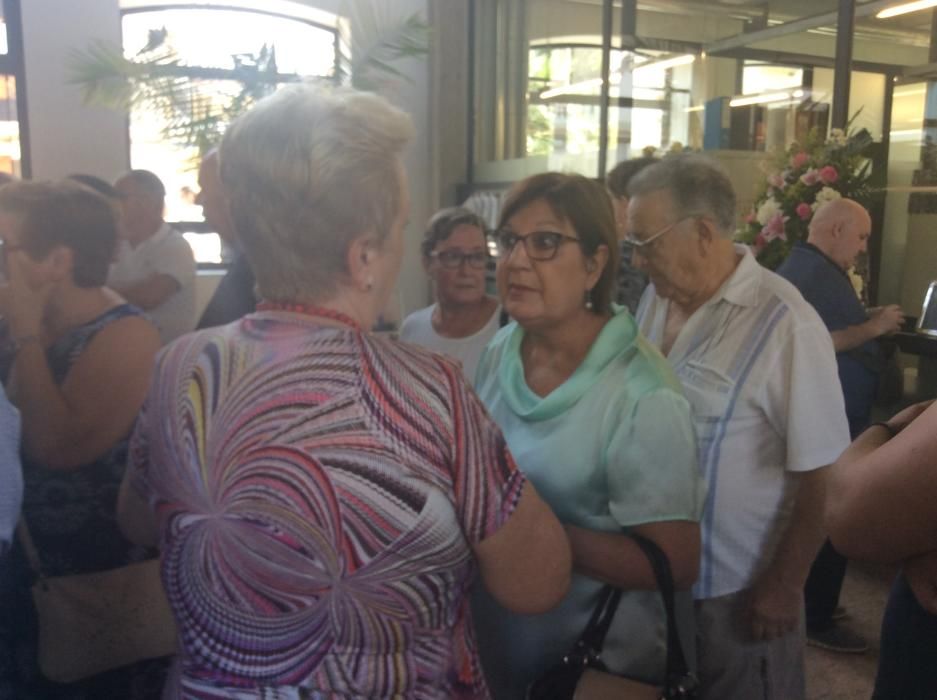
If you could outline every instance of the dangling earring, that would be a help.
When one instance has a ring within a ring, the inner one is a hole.
[[[366,292],[370,292],[372,290],[373,286],[373,277],[369,276],[366,281],[365,284],[365,290]]]
[[[593,303],[591,297],[591,290],[586,290],[584,293],[584,306],[586,309],[591,311],[593,308]]]

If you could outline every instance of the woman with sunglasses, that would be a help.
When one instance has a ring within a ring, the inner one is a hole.
[[[481,592],[475,595],[474,614],[484,666],[494,698],[519,699],[530,682],[560,660],[582,633],[605,583],[625,590],[602,655],[610,670],[657,682],[663,680],[665,660],[665,616],[651,568],[638,546],[622,532],[630,529],[651,539],[668,555],[677,589],[687,590],[697,576],[700,542],[699,523],[704,493],[697,467],[697,448],[688,404],[664,358],[640,335],[628,310],[610,304],[616,280],[618,249],[612,204],[603,186],[582,176],[546,172],[518,183],[506,196],[495,237],[499,250],[497,281],[504,307],[514,321],[498,333],[481,356],[475,387],[495,421],[500,425],[518,464],[564,524],[573,554],[574,574],[570,591],[559,606],[546,614],[528,617],[510,613]],[[688,593],[677,598],[685,619],[692,619]]]
[[[437,303],[408,315],[401,326],[400,338],[457,359],[461,362],[464,374],[471,381],[474,377],[479,357],[500,326],[501,309],[496,299],[485,293],[485,272],[489,259],[484,223],[476,214],[462,207],[453,207],[438,211],[430,220],[422,242],[423,264],[433,283]]]

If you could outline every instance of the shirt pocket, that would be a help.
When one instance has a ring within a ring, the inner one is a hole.
[[[681,381],[687,399],[690,403],[697,418],[717,419],[726,415],[735,394],[735,387],[736,383],[731,377],[712,365],[695,360],[688,360],[677,369],[677,373]]]

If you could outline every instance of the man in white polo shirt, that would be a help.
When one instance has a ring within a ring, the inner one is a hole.
[[[629,184],[628,232],[634,264],[648,273],[651,283],[642,298],[636,317],[643,333],[662,350],[675,369],[694,410],[701,468],[709,490],[702,522],[701,574],[694,590],[701,697],[707,700],[796,699],[805,697],[803,587],[812,562],[824,539],[821,520],[826,466],[835,460],[850,441],[832,341],[817,313],[790,283],[758,265],[748,248],[732,244],[736,213],[735,195],[727,175],[709,159],[693,154],[670,157],[642,171]]]
[[[195,286],[196,266],[191,247],[181,234],[170,227],[163,219],[165,188],[157,176],[148,170],[132,170],[116,181],[115,186],[121,197],[121,217],[119,229],[121,240],[117,259],[110,271],[107,283],[131,303],[145,310],[157,326],[164,344],[193,329],[195,324]]]

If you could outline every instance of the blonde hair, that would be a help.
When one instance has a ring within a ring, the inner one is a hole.
[[[262,297],[272,300],[320,300],[332,295],[345,269],[348,245],[360,235],[371,234],[381,240],[386,236],[401,207],[399,157],[414,133],[409,117],[376,95],[308,83],[288,86],[265,99],[231,125],[220,146],[220,169],[238,238],[253,269]]]

